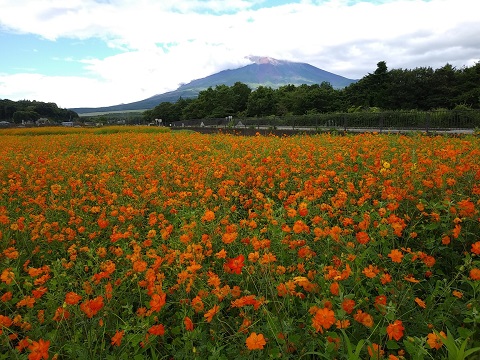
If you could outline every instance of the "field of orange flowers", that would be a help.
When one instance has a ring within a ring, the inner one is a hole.
[[[477,356],[480,343],[480,139],[472,136],[459,138],[417,135],[319,135],[294,137],[210,135],[179,132],[149,133],[133,132],[114,134],[72,133],[31,136],[0,135],[0,350],[0,359],[235,359],[270,358],[295,359],[460,359]]]

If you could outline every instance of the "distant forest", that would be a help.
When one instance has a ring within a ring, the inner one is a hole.
[[[230,116],[241,117],[299,115],[320,113],[343,112],[402,110],[480,109],[480,62],[472,66],[458,69],[449,64],[435,70],[430,67],[422,67],[411,70],[405,69],[388,69],[385,61],[381,61],[374,72],[365,76],[357,82],[342,89],[334,89],[328,82],[312,85],[286,85],[277,89],[261,86],[254,90],[239,81],[232,86],[221,85],[201,91],[197,98],[187,99],[180,98],[176,103],[164,102],[144,113],[145,120],[149,121],[158,118],[166,122],[181,120],[219,118]]]
[[[46,103],[33,100],[33,101],[28,100],[14,101],[6,99],[0,99],[0,121],[7,121],[17,123],[22,123],[22,121],[28,121],[35,122],[41,118],[45,118],[54,122],[61,121],[76,120],[79,116],[77,113],[71,110],[59,108],[55,103]]]

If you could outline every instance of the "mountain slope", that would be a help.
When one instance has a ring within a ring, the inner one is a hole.
[[[203,78],[194,80],[187,84],[182,85],[176,90],[162,94],[156,95],[140,101],[130,103],[98,108],[77,108],[71,109],[80,114],[92,112],[99,112],[118,111],[151,109],[162,102],[176,102],[180,97],[185,98],[189,98],[196,97],[200,91],[223,84],[231,87],[236,82],[241,82],[246,84],[253,89],[259,86],[268,86],[274,88],[289,84],[298,85],[305,84],[310,85],[324,82],[328,82],[335,88],[342,88],[356,81],[323,70],[306,63],[293,62],[265,57],[248,56],[253,63],[237,69],[231,69],[222,71]]]

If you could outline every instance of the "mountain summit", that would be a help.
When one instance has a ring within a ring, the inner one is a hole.
[[[269,57],[265,57],[249,55],[250,56],[246,56],[245,58],[257,64],[267,64],[278,65],[282,63],[289,62],[284,60],[279,60]]]
[[[180,97],[185,98],[190,98],[198,96],[199,92],[218,85],[222,85],[232,86],[237,82],[241,82],[253,89],[263,86],[275,88],[290,84],[298,86],[304,84],[308,85],[319,84],[323,82],[328,82],[335,88],[343,88],[356,81],[323,70],[306,63],[295,62],[283,60],[279,60],[269,57],[256,56],[250,55],[245,58],[253,63],[236,69],[230,69],[221,71],[203,78],[194,80],[189,83],[181,85],[177,90],[153,96],[144,100],[131,103],[98,108],[77,108],[71,109],[80,114],[95,112],[100,112],[134,110],[141,110],[153,108],[162,102],[176,102]]]

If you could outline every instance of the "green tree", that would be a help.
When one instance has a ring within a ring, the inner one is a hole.
[[[233,92],[233,110],[236,116],[244,112],[248,109],[247,108],[249,96],[252,91],[248,85],[240,82],[236,82],[231,88]]]
[[[247,114],[250,116],[266,116],[275,114],[275,101],[274,90],[270,87],[260,86],[250,94],[247,107]]]
[[[447,63],[446,65],[438,69],[436,69],[431,80],[430,84],[431,91],[429,95],[429,108],[449,108],[451,109],[455,106],[454,99],[456,95],[457,85],[456,69],[451,65]]]
[[[457,72],[458,81],[457,86],[458,91],[454,100],[455,104],[463,104],[472,108],[476,109],[480,109],[480,62],[478,62],[470,67],[466,67]]]
[[[22,123],[22,121],[35,121],[39,119],[40,117],[41,116],[37,113],[32,111],[16,111],[13,115],[13,119],[15,123]]]
[[[217,85],[214,90],[214,104],[213,108],[207,117],[216,118],[222,118],[222,117],[234,115],[234,111],[235,95],[231,87],[221,84],[223,85]]]
[[[292,84],[288,84],[280,87],[275,90],[276,115],[282,116],[292,112],[294,107],[295,101],[296,86]]]
[[[58,118],[60,114],[60,110],[56,104],[54,103],[34,102],[32,108],[33,106],[33,111],[34,111],[40,115],[40,116],[50,118]]]

